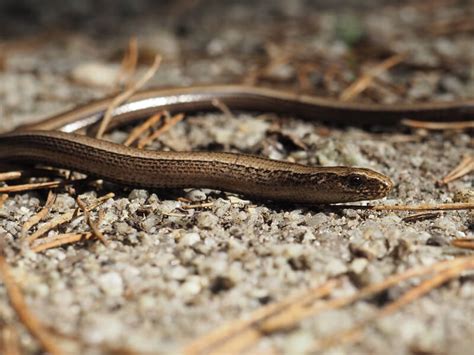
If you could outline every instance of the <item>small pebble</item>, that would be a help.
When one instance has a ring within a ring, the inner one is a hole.
[[[110,272],[102,274],[98,277],[98,283],[100,287],[108,296],[116,297],[122,295],[123,291],[123,282],[121,277],[119,273],[113,272]]]
[[[187,233],[180,239],[179,244],[181,245],[188,246],[192,246],[199,242],[200,241],[200,237],[198,233]]]
[[[98,62],[89,62],[81,64],[74,69],[71,74],[74,81],[81,84],[93,87],[112,88],[115,84],[118,77],[119,72],[120,68],[116,65]]]

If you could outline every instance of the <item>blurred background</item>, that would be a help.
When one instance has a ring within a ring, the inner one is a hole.
[[[163,0],[159,1],[145,0],[117,0],[105,0],[95,1],[91,0],[77,1],[48,0],[39,2],[34,0],[1,0],[0,7],[2,26],[1,31],[3,36],[26,33],[37,30],[39,26],[49,28],[77,29],[92,24],[106,26],[109,21],[116,21],[118,17],[126,22],[138,18],[151,20],[156,19],[160,20],[159,26],[177,24],[176,15],[190,15],[186,20],[192,25],[198,23],[207,16],[218,16],[222,19],[228,16],[230,11],[238,11],[246,7],[252,8],[249,19],[257,19],[264,20],[271,17],[286,16],[297,16],[309,10],[345,8],[366,9],[378,4],[399,4],[404,1],[390,0],[383,1],[373,0],[358,1],[354,0],[280,0],[270,1],[266,0],[244,1],[232,0],[221,1],[215,0]],[[116,32],[123,32],[123,29],[116,28]],[[113,31],[112,27],[104,30]]]

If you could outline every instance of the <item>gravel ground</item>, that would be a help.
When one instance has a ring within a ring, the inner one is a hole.
[[[212,190],[157,191],[127,189],[108,184],[80,189],[81,196],[88,202],[113,190],[116,196],[101,206],[101,229],[110,242],[107,246],[93,240],[36,254],[20,245],[20,227],[45,204],[45,192],[12,194],[0,209],[0,235],[7,259],[29,305],[42,323],[75,340],[59,343],[69,353],[106,353],[112,349],[128,349],[141,353],[174,353],[200,335],[267,304],[336,276],[347,275],[339,294],[346,294],[416,265],[427,265],[469,252],[450,246],[450,239],[472,235],[473,214],[465,211],[446,212],[426,221],[404,222],[405,213],[309,208],[256,203],[234,195]],[[146,1],[128,2],[86,1],[67,6],[52,0],[53,12],[33,1],[4,1],[1,8],[0,85],[0,128],[5,131],[110,93],[110,77],[114,77],[130,35],[138,36],[143,72],[155,51],[164,55],[163,64],[149,86],[184,86],[207,83],[251,83],[337,98],[362,72],[396,53],[407,54],[403,62],[383,74],[356,100],[385,103],[444,100],[474,97],[474,32],[456,24],[474,14],[474,4],[464,1],[411,2],[361,8],[337,7],[340,2],[278,1],[245,2],[187,1],[149,5]],[[236,112],[234,119],[223,114],[197,114],[178,124],[155,144],[156,149],[236,151],[314,165],[348,165],[368,167],[391,176],[396,186],[382,204],[472,202],[472,175],[440,187],[436,183],[469,154],[473,154],[472,138],[467,132],[437,132],[339,127],[311,124],[292,117]],[[326,354],[388,353],[393,354],[470,354],[474,345],[474,278],[468,273],[367,328],[360,343],[332,347]],[[307,319],[292,330],[267,337],[258,345],[261,350],[288,353],[307,352],[315,339],[341,331],[376,312],[382,305],[398,298],[405,288],[395,287],[381,297]],[[38,344],[19,323],[7,299],[5,289],[0,287],[0,326],[13,323],[25,353],[38,353]],[[62,190],[45,222],[76,207],[74,198]],[[59,233],[87,231],[88,227],[81,216],[49,233],[48,239]],[[188,209],[177,197],[185,197],[197,203],[212,202],[211,207]],[[110,139],[122,139],[126,132],[114,132]],[[93,10],[101,15],[89,17]]]

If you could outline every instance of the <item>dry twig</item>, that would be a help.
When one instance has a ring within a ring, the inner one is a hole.
[[[222,101],[216,98],[215,97],[212,101],[212,105],[218,109],[226,116],[230,118],[234,118],[235,117],[227,105]]]
[[[138,143],[138,148],[142,149],[156,139],[162,134],[169,130],[178,123],[183,120],[184,116],[184,114],[177,114],[166,121],[166,123],[160,128],[148,136],[141,139]]]
[[[34,167],[29,166],[24,168],[14,165],[2,165],[2,169],[4,172],[0,174],[2,176],[5,178],[3,181],[33,177],[37,178],[39,177],[60,178],[64,178],[66,174],[59,169],[44,166]],[[0,182],[2,180],[0,177]]]
[[[198,339],[187,347],[187,354],[211,353],[210,351],[220,352],[225,349],[228,353],[240,351],[255,343],[265,334],[269,334],[284,329],[293,327],[302,320],[320,312],[343,307],[379,293],[408,279],[429,274],[443,273],[443,276],[433,278],[429,284],[432,288],[457,275],[464,269],[474,267],[474,257],[465,257],[452,260],[439,262],[429,266],[414,267],[396,275],[391,276],[379,283],[367,286],[352,295],[338,298],[323,302],[313,303],[318,297],[311,298],[313,290],[297,297],[290,297],[278,303],[266,306],[256,311],[245,321],[231,323]],[[397,303],[398,308],[425,293],[430,289],[426,284],[422,284],[420,289],[408,293]],[[346,339],[354,339],[358,334],[354,333],[346,335]],[[395,305],[385,310],[386,314],[395,310]],[[326,295],[336,286],[332,285]],[[258,330],[259,336],[253,333]]]
[[[466,257],[452,260],[439,262],[429,266],[414,267],[402,273],[391,276],[379,283],[367,286],[352,295],[338,298],[325,302],[321,302],[309,307],[298,309],[294,309],[292,313],[281,317],[273,317],[266,322],[263,330],[267,333],[275,332],[283,329],[287,329],[293,326],[298,322],[306,318],[328,310],[341,308],[362,299],[375,295],[408,279],[419,276],[436,273],[443,273],[452,269],[461,270],[465,270],[466,265],[472,265],[474,262],[474,257]],[[358,326],[351,329],[345,334],[338,333],[337,337],[341,340],[347,341],[356,339],[360,334],[361,327],[360,323]],[[322,342],[315,345],[315,349],[322,345],[329,346],[334,344],[332,336]],[[409,300],[413,300],[413,293],[409,293],[407,297],[404,297],[398,306],[405,304]],[[363,323],[367,324],[372,320],[368,320]],[[432,285],[436,285],[435,281]],[[387,308],[384,312],[388,312]]]
[[[49,182],[33,183],[25,184],[9,186],[0,187],[0,193],[9,193],[16,192],[29,191],[39,189],[49,189],[58,187],[63,184],[64,184],[64,182],[58,181],[51,181],[53,182]]]
[[[26,238],[25,237],[26,242],[31,243],[35,240],[42,236],[54,228],[67,222],[76,217],[80,216],[82,213],[76,209],[74,209],[52,219],[39,228],[32,234]],[[86,207],[87,211],[90,211],[97,207],[108,199],[114,196],[113,192],[106,195],[99,198],[88,206]]]
[[[141,88],[154,76],[158,69],[160,65],[161,61],[161,56],[156,55],[155,59],[152,65],[143,76],[135,83],[129,86],[125,91],[114,98],[111,102],[107,109],[101,122],[98,130],[96,134],[96,138],[101,138],[105,132],[112,118],[112,114],[115,108],[123,103],[131,97],[135,92]]]
[[[296,304],[304,304],[313,302],[318,299],[325,296],[339,283],[338,280],[330,280],[324,284],[313,288],[300,294],[290,296],[278,302],[261,307],[244,319],[231,322],[195,340],[184,349],[184,354],[191,355],[204,353],[208,354],[221,353],[233,353],[237,350],[241,350],[250,346],[258,340],[262,335],[259,329],[262,322],[266,322],[270,318],[283,312],[287,313],[288,308],[292,307]]]
[[[424,295],[448,281],[457,277],[466,270],[474,268],[474,257],[469,257],[459,262],[453,263],[430,278],[424,281],[417,286],[412,288],[401,296],[378,311],[374,316],[359,323],[353,327],[343,332],[338,334],[316,342],[315,346],[310,350],[316,352],[321,351],[337,344],[339,345],[345,343],[352,342],[358,339],[362,334],[361,330],[365,327],[371,324],[378,319],[394,313],[404,306],[420,298]]]
[[[470,129],[474,128],[474,121],[439,122],[422,121],[409,119],[405,119],[400,122],[404,125],[411,128],[431,130],[461,130]]]
[[[116,195],[112,192],[110,192],[105,195],[98,198],[88,205],[87,208],[88,211],[92,211],[93,210],[102,204],[109,199],[114,197]]]
[[[440,286],[449,280],[459,276],[463,271],[474,268],[474,257],[468,257],[461,260],[456,260],[456,263],[452,262],[444,269],[431,278],[414,287],[398,298],[393,302],[382,308],[377,317],[378,318],[394,313],[395,311],[419,298],[433,289]]]
[[[340,98],[341,100],[346,101],[353,99],[369,87],[375,77],[379,76],[390,68],[400,63],[406,58],[406,54],[397,54],[380,63],[364,74],[341,93]]]
[[[194,204],[184,205],[180,207],[183,209],[188,209],[205,208],[210,208],[214,206],[214,202],[208,202],[206,203]]]
[[[7,263],[4,256],[0,254],[0,275],[3,280],[4,285],[12,307],[20,320],[33,336],[34,338],[38,340],[44,350],[53,355],[58,355],[63,353],[58,346],[56,341],[46,329],[41,324],[35,316],[31,313],[19,287],[15,281],[11,273],[10,268]]]
[[[10,171],[8,172],[0,173],[0,181],[4,181],[13,180],[20,178],[22,175],[23,174],[19,171]]]
[[[160,111],[152,116],[140,125],[133,129],[126,140],[123,144],[126,146],[130,146],[132,144],[147,130],[159,122],[165,114],[165,111]]]
[[[0,332],[1,330],[0,339],[0,353],[7,355],[21,355],[18,333],[14,326],[9,324],[5,325],[0,324]]]
[[[440,181],[441,184],[447,184],[464,176],[470,174],[473,170],[474,172],[474,156],[465,156],[459,164]]]
[[[452,240],[451,243],[453,246],[465,249],[473,249],[474,251],[474,238],[459,238]]]
[[[25,241],[30,244],[37,239],[47,233],[54,228],[67,222],[74,218],[74,216],[79,216],[76,209],[75,210],[69,211],[61,215],[54,218],[43,225],[39,228],[32,234],[25,238]]]
[[[93,221],[91,217],[88,209],[89,207],[78,197],[77,196],[76,201],[78,205],[83,212],[87,223],[91,229],[93,234],[97,238],[105,245],[109,244],[108,243],[103,234],[100,230],[97,224]]]
[[[2,207],[5,202],[8,198],[8,194],[0,194],[0,208]]]
[[[82,240],[89,240],[94,235],[90,232],[86,232],[82,233],[71,233],[61,234],[57,235],[53,238],[44,243],[35,246],[31,248],[32,251],[37,253],[43,251],[60,246],[74,243],[78,242]]]
[[[6,186],[0,187],[0,193],[13,193],[17,192],[30,191],[40,189],[51,189],[64,186],[82,184],[90,179],[85,178],[81,178],[72,180],[66,178],[66,180],[60,181],[53,181],[34,183],[21,184],[17,185]],[[39,171],[47,172],[50,170],[44,169],[39,169]],[[22,176],[28,175],[22,172]]]
[[[51,189],[48,194],[47,200],[44,206],[39,212],[34,215],[27,221],[23,224],[21,234],[24,237],[29,230],[29,229],[41,221],[49,212],[56,199],[56,195]]]
[[[127,51],[126,51],[122,60],[119,74],[117,78],[115,86],[120,86],[125,84],[125,86],[131,86],[131,79],[135,73],[138,61],[138,43],[136,37],[132,37],[129,41]]]

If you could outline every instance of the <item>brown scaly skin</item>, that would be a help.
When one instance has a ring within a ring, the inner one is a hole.
[[[383,197],[391,190],[392,182],[386,176],[368,169],[345,167],[313,167],[242,154],[198,152],[163,152],[141,150],[84,136],[54,131],[26,131],[3,135],[0,139],[0,160],[23,161],[48,164],[75,170],[121,184],[151,188],[177,188],[196,187],[209,188],[233,192],[260,199],[301,203],[324,203],[349,202],[374,199]]]

